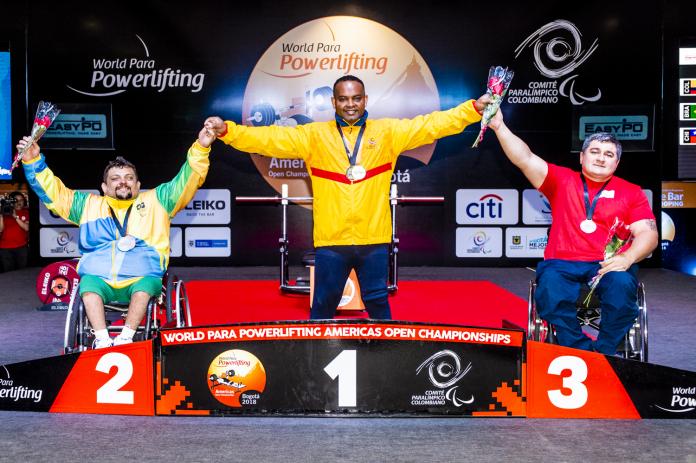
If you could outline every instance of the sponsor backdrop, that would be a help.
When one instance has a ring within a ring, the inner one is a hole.
[[[557,164],[579,167],[577,149],[585,135],[600,129],[613,131],[629,146],[617,173],[654,194],[659,190],[660,159],[655,150],[655,121],[660,121],[660,25],[659,2],[651,1],[637,10],[630,1],[562,5],[547,1],[538,2],[533,10],[514,2],[500,1],[493,12],[485,4],[469,2],[431,7],[388,1],[356,1],[346,5],[263,1],[235,6],[205,1],[183,6],[146,1],[133,7],[72,1],[69,5],[36,1],[28,4],[28,105],[31,115],[39,99],[49,100],[66,108],[64,116],[43,142],[50,167],[73,189],[98,190],[104,164],[119,153],[136,163],[144,187],[151,188],[175,175],[206,116],[215,115],[249,125],[293,126],[332,118],[331,87],[336,78],[351,72],[365,80],[371,117],[405,117],[451,107],[482,94],[490,65],[507,65],[516,72],[504,110],[509,125],[542,157]],[[462,133],[400,156],[392,180],[401,195],[445,197],[444,203],[399,206],[400,262],[404,265],[532,265],[543,253],[549,218],[548,205],[501,152],[493,133],[488,133],[480,149],[470,148],[478,129],[477,123]],[[174,222],[179,230],[173,237],[173,264],[210,265],[274,265],[278,259],[277,240],[281,231],[281,209],[274,205],[235,203],[235,196],[276,196],[287,183],[290,196],[312,195],[303,163],[240,153],[218,142],[211,153],[212,167],[204,188]],[[46,221],[42,212],[41,231],[33,230],[36,254],[45,260],[76,256],[68,224]],[[311,248],[311,207],[299,205],[290,207],[288,219],[291,264],[299,264],[302,254]],[[659,250],[647,264],[659,262]]]
[[[696,182],[663,182],[662,191],[662,205],[661,244],[664,267],[692,275],[696,275],[696,245],[693,238],[693,231],[696,226]]]

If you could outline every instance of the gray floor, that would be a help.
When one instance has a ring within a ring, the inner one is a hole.
[[[696,462],[696,420],[563,420],[432,418],[239,418],[140,417],[0,412],[0,461],[119,461],[137,459],[160,461],[273,461],[294,462],[353,461],[358,462],[385,461],[500,461],[503,457],[519,461],[580,462],[631,461]],[[641,278],[645,283],[650,319],[650,362],[696,372],[696,278],[661,269],[642,269]],[[39,268],[32,268],[0,275],[0,286],[5,297],[0,302],[0,365],[60,354],[64,314],[36,311],[35,283]],[[401,279],[434,279],[489,280],[524,298],[533,272],[523,268],[402,268]],[[184,280],[205,279],[276,279],[277,268],[172,268]]]

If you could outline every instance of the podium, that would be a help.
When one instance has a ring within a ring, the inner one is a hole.
[[[0,366],[0,410],[180,416],[282,415],[355,416],[433,416],[638,419],[643,418],[696,418],[696,373],[652,364],[526,340],[522,330],[368,320],[337,320],[312,322],[302,321],[164,329],[154,340]]]

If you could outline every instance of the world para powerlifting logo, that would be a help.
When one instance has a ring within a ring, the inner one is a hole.
[[[439,95],[432,73],[420,53],[398,33],[377,22],[358,17],[334,16],[309,21],[285,33],[272,44],[260,58],[250,76],[245,91],[242,112],[244,124],[252,126],[294,126],[333,119],[332,86],[336,79],[347,74],[355,75],[364,81],[369,99],[368,110],[371,118],[391,117],[407,118],[441,109]],[[281,159],[252,155],[252,159],[260,174],[279,193],[283,184],[289,184],[289,196],[310,196],[310,183],[305,162],[300,159]],[[431,160],[435,143],[403,153],[426,164]],[[373,144],[380,140],[367,140]]]

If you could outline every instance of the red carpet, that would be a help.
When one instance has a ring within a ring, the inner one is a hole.
[[[488,281],[400,281],[398,293],[389,296],[393,320],[493,327],[503,327],[502,321],[506,320],[522,327],[527,327],[527,302],[502,288]],[[224,281],[199,281],[186,282],[193,326],[248,322],[259,322],[285,320],[307,320],[309,313],[309,296],[284,294],[279,291],[277,281],[230,280]],[[339,318],[367,318],[366,312],[339,312]]]

